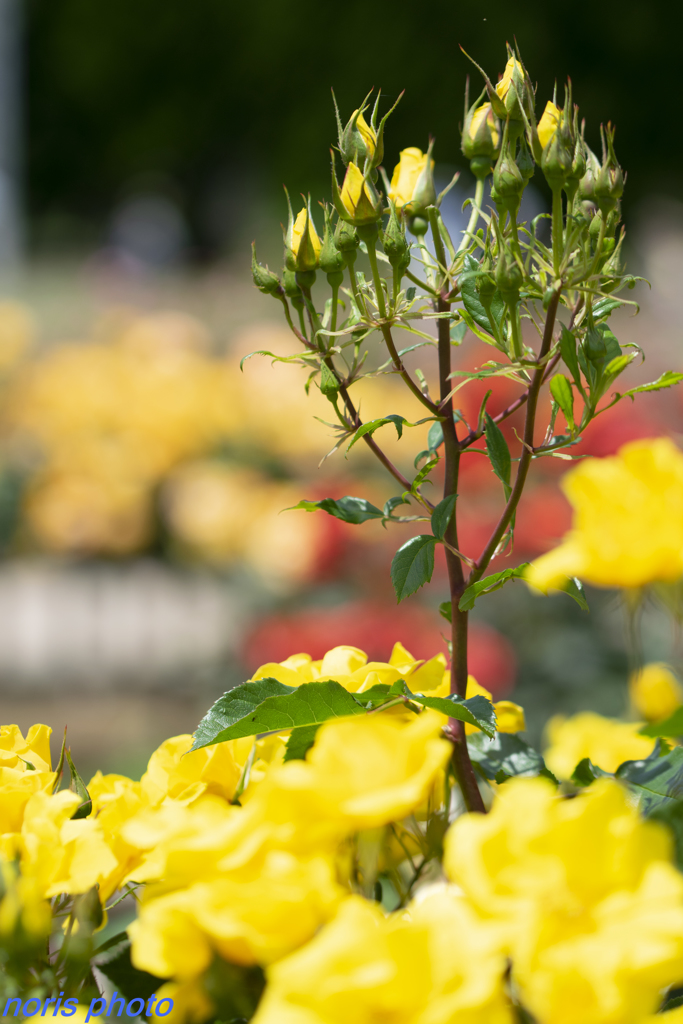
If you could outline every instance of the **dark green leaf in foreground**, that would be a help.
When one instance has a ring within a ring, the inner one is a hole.
[[[613,778],[612,774],[604,771],[592,763],[589,758],[583,758],[576,766],[572,774],[571,779],[577,786],[586,787],[596,780],[603,777]]]
[[[674,738],[683,736],[683,706],[681,706],[669,717],[663,721],[646,725],[640,730],[640,734],[645,736],[654,738],[661,737],[670,737]]]
[[[245,683],[226,693],[213,705],[196,730],[192,749],[196,750],[215,743],[275,731],[279,731],[321,723],[331,718],[364,713],[364,709],[339,682],[327,681],[303,684],[296,688],[286,686],[273,679],[264,679],[253,683]],[[265,693],[265,699],[255,700],[259,690]],[[274,690],[280,688],[279,692],[266,693],[268,689]]]
[[[646,759],[626,762],[619,767],[615,773],[616,777],[627,783],[638,799],[641,812],[648,817],[658,810],[683,800],[683,747],[676,747],[662,755],[662,751],[666,749],[661,738],[651,755]]]
[[[509,498],[511,490],[510,484],[511,466],[511,456],[508,445],[502,432],[487,411],[485,417],[485,427],[486,449],[489,460],[494,471],[503,484],[506,500]]]
[[[491,739],[480,733],[468,737],[468,747],[473,764],[487,779],[502,782],[513,776],[536,776],[541,775],[555,779],[546,767],[542,756],[516,734],[496,733]]]
[[[295,510],[304,510],[310,512],[321,510],[342,521],[353,524],[359,524],[372,519],[382,519],[384,515],[383,511],[364,499],[351,496],[345,496],[338,500],[327,498],[317,501],[302,500],[296,505],[284,511]]]
[[[495,714],[492,703],[482,696],[464,699],[457,696],[439,697],[412,693],[401,679],[390,687],[380,683],[363,694],[351,694],[336,681],[306,683],[297,688],[288,687],[271,678],[243,684],[226,693],[213,705],[196,730],[192,749],[196,750],[219,742],[275,731],[293,730],[286,760],[301,759],[313,741],[315,728],[332,718],[363,714],[399,697],[404,697],[413,704],[435,709],[448,716],[472,725],[493,736],[495,730]]]
[[[306,725],[299,726],[293,729],[287,742],[284,757],[285,762],[292,760],[304,760],[307,752],[313,746],[317,732],[319,728],[319,724]]]
[[[460,599],[458,607],[462,611],[468,611],[472,609],[478,597],[501,588],[508,580],[522,577],[529,564],[525,563],[519,566],[492,574],[478,581],[467,588]],[[440,606],[441,614],[450,621],[450,603],[446,603],[448,607],[448,612],[442,611]]]
[[[391,568],[391,577],[398,602],[411,595],[427,582],[431,580],[434,567],[434,551],[436,540],[435,536],[425,535],[419,535],[410,539],[399,548],[392,561]]]

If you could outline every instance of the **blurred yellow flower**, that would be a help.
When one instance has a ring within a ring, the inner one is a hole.
[[[683,702],[683,688],[669,665],[661,662],[646,664],[640,671],[633,674],[629,681],[629,691],[631,702],[636,712],[649,721],[656,722],[668,718]]]
[[[513,1015],[503,987],[505,964],[491,931],[478,922],[461,897],[447,888],[404,912],[386,917],[376,905],[352,896],[343,903],[336,918],[300,951],[268,968],[266,991],[254,1018],[254,1024],[370,1024],[381,1021],[393,1024],[479,1024],[512,1024]]]
[[[51,772],[50,738],[52,730],[48,725],[36,724],[30,727],[25,739],[17,725],[10,725],[0,726],[0,767],[16,769],[21,771],[34,770],[41,772]]]
[[[642,820],[620,783],[601,779],[572,800],[558,797],[552,784],[540,779],[517,779],[500,787],[489,815],[463,815],[446,835],[444,866],[449,877],[460,885],[483,919],[496,922],[512,961],[512,979],[526,1008],[536,1019],[564,1024],[637,1024],[660,1004],[663,989],[679,980],[683,950],[683,878],[672,864],[672,837],[662,825]]]
[[[523,731],[526,727],[524,711],[522,707],[513,702],[505,700],[494,703],[492,693],[478,683],[474,676],[469,675],[467,684],[466,699],[481,695],[492,702],[496,713],[496,723],[497,731],[511,733]],[[434,696],[445,697],[450,693],[451,677],[449,668],[443,674],[440,686],[434,691]],[[470,735],[480,732],[475,726],[465,724],[465,732]]]
[[[446,662],[445,656],[441,653],[426,661],[415,659],[398,641],[394,646],[388,663],[370,662],[366,653],[357,648],[346,646],[339,646],[328,651],[321,660],[313,661],[308,654],[296,654],[281,663],[267,663],[259,667],[253,675],[252,679],[271,677],[287,685],[297,686],[307,682],[330,679],[338,682],[351,692],[363,692],[378,684],[393,684],[402,678],[414,693],[420,692],[427,693],[441,686]]]
[[[388,196],[396,205],[400,209],[407,206],[412,200],[420,177],[427,166],[429,158],[428,154],[415,147],[410,147],[401,151],[399,157],[399,162],[394,169],[391,181],[391,185]],[[433,159],[430,166],[434,166]]]
[[[8,862],[0,858],[0,940],[21,941],[24,937],[44,943],[51,932],[52,919],[50,906],[35,879],[22,875],[16,862]]]
[[[525,577],[531,585],[544,591],[553,586],[561,587],[567,576],[576,576],[597,586],[635,588],[657,581],[676,581],[683,575],[683,454],[667,437],[651,440],[635,441],[623,446],[615,456],[600,459],[592,458],[583,461],[563,478],[562,487],[574,509],[572,528],[560,546],[532,563]]]
[[[655,741],[638,734],[643,723],[633,723],[607,718],[593,712],[581,712],[569,718],[559,715],[550,719],[546,732],[549,745],[544,752],[544,758],[549,769],[559,778],[568,779],[581,759],[587,758],[604,771],[612,773],[625,761],[645,758],[652,752]]]
[[[545,149],[552,139],[562,122],[562,111],[552,101],[548,101],[542,116],[538,124],[538,135],[541,146]]]
[[[32,315],[27,308],[20,304],[10,301],[1,301],[0,306],[0,373],[6,372],[14,367],[27,353],[33,343],[35,334],[35,326]]]
[[[169,738],[153,753],[140,783],[142,793],[152,806],[167,798],[182,803],[191,803],[206,793],[213,793],[231,801],[241,775],[242,767],[236,762],[231,743],[221,743],[191,752],[192,736],[187,734]]]

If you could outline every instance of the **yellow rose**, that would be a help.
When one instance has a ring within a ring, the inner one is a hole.
[[[524,731],[526,727],[524,711],[522,707],[511,701],[505,701],[493,702],[492,693],[478,683],[474,676],[468,675],[466,695],[467,699],[477,696],[483,696],[492,702],[496,713],[496,727],[498,732],[507,732],[512,733]],[[445,698],[450,692],[451,676],[450,669],[443,673],[441,684],[433,695]],[[480,731],[474,726],[466,724],[464,729],[469,736]]]
[[[601,779],[572,800],[558,797],[552,784],[540,779],[516,779],[500,787],[489,815],[464,815],[450,828],[445,841],[444,867],[448,876],[460,885],[483,919],[495,922],[512,961],[512,981],[519,991],[523,1005],[540,1021],[558,1021],[564,1024],[603,1024],[607,1021],[636,1024],[659,1005],[662,990],[679,979],[683,952],[683,879],[672,863],[672,836],[662,825],[642,820],[620,783]]]
[[[597,586],[635,588],[657,581],[676,581],[683,575],[683,453],[667,438],[631,442],[623,446],[614,457],[586,459],[563,478],[562,487],[574,509],[572,528],[560,546],[533,562],[526,575],[529,584],[545,592],[551,587],[561,587],[567,576],[576,576]]]
[[[549,769],[559,778],[569,779],[577,764],[584,758],[588,758],[603,771],[613,773],[624,761],[644,759],[652,752],[655,741],[638,734],[643,723],[632,723],[606,718],[593,712],[581,712],[567,719],[563,716],[554,716],[549,722],[547,728],[548,747],[544,753],[544,758]]]
[[[646,665],[643,669],[631,676],[629,683],[629,692],[632,704],[636,711],[646,719],[655,722],[666,719],[683,704],[683,688],[670,667],[663,663],[657,662]]]
[[[352,692],[363,692],[380,683],[390,685],[402,678],[414,693],[425,693],[441,687],[446,661],[445,656],[441,653],[426,661],[415,659],[398,641],[394,646],[388,663],[368,662],[367,654],[359,649],[351,646],[339,646],[328,651],[321,660],[314,662],[308,654],[295,654],[281,663],[267,663],[259,667],[252,676],[253,680],[270,677],[290,686],[298,686],[303,683],[321,680],[335,680]]]
[[[321,856],[299,858],[287,851],[269,850],[261,857],[253,858],[239,870],[226,871],[178,890],[158,893],[154,885],[145,891],[138,918],[129,928],[132,944],[132,960],[137,967],[163,977],[182,979],[197,977],[209,966],[215,951],[231,962],[243,964],[268,964],[297,948],[310,939],[324,922],[332,917],[343,892],[336,883],[332,862]]]
[[[524,78],[524,70],[522,66],[515,56],[511,55],[508,60],[502,77],[496,85],[496,92],[501,100],[505,100],[507,96],[514,77],[518,77]]]
[[[50,736],[53,730],[45,725],[36,724],[30,727],[25,740],[20,729],[15,725],[0,726],[0,766],[17,769],[22,771],[34,769],[39,772],[51,772]]]
[[[454,890],[445,887],[440,893],[387,918],[376,905],[353,896],[344,902],[336,918],[302,949],[268,969],[266,991],[254,1018],[254,1024],[366,1024],[383,1021],[399,1024],[451,1024],[456,1021],[465,1024],[512,1024],[513,1016],[503,985],[505,962],[497,948],[494,933],[478,922],[466,903]]]
[[[168,739],[151,755],[147,770],[141,780],[142,793],[151,804],[157,804],[168,797],[179,802],[190,803],[206,793],[214,793],[229,801],[233,796],[243,768],[236,761],[233,754],[233,746],[229,743],[221,743],[189,753],[192,743],[192,736],[188,734]]]
[[[541,146],[544,150],[552,139],[562,122],[562,111],[552,102],[548,100],[543,114],[538,124],[538,135]]]
[[[497,150],[499,145],[500,139],[497,120],[490,103],[486,102],[475,109],[472,114],[468,127],[468,134],[471,141],[474,142],[480,134],[487,137],[493,150]]]

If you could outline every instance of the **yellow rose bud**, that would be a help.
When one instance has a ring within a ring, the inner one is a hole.
[[[414,146],[401,151],[399,162],[394,169],[388,197],[393,200],[398,209],[408,208],[407,211],[412,215],[423,212],[425,208],[435,202],[436,198],[432,177],[434,162],[431,158],[429,150],[426,154]]]
[[[486,125],[494,151],[498,148],[500,138],[498,130],[498,124],[493,111],[491,104],[487,102],[477,107],[473,113],[470,123],[468,133],[471,140],[475,141],[484,124]]]
[[[352,124],[357,113],[358,115],[355,122],[355,127],[362,139],[367,151],[367,155],[371,158],[374,156],[377,143],[377,137],[376,133],[372,127],[368,125],[363,116],[362,112],[354,111],[351,120]]]
[[[314,270],[317,266],[322,244],[309,213],[307,206],[301,209],[294,222],[288,244],[296,262],[296,270],[303,272]]]
[[[553,138],[558,128],[562,123],[562,111],[552,101],[548,101],[543,114],[538,125],[538,132],[539,140],[543,149],[546,148]]]
[[[341,191],[340,200],[349,220],[356,225],[362,225],[376,222],[381,216],[381,202],[370,181],[366,179],[356,164],[352,162],[348,166]]]
[[[522,79],[524,78],[524,70],[522,66],[515,56],[511,55],[507,62],[504,74],[496,86],[496,92],[501,100],[505,100],[507,96],[513,81],[513,77],[516,70]]]
[[[661,721],[669,717],[683,702],[683,688],[670,667],[666,663],[657,662],[648,664],[640,671],[631,676],[629,683],[629,690],[631,701],[637,713],[650,721]]]

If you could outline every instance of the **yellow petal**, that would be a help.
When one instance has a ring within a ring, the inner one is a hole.
[[[545,149],[554,136],[562,120],[562,111],[552,102],[548,100],[543,114],[538,125],[538,135],[542,148]]]
[[[410,147],[400,152],[400,159],[393,172],[389,194],[389,198],[393,200],[398,208],[406,206],[411,200],[418,180],[426,164],[427,156],[419,149],[415,147]]]
[[[525,730],[526,726],[525,721],[525,714],[523,708],[514,702],[504,700],[495,703],[494,708],[496,713],[497,731],[501,733],[516,733]]]

